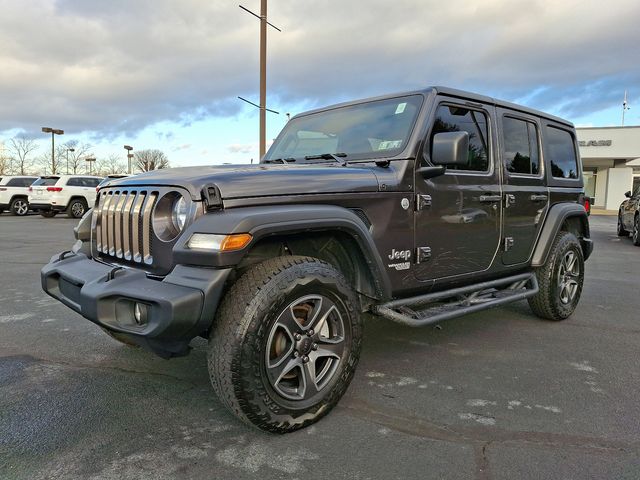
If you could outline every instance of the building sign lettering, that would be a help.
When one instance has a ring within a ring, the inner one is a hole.
[[[612,144],[612,140],[592,140],[586,141],[582,140],[578,142],[578,143],[580,147],[602,146],[611,146]]]

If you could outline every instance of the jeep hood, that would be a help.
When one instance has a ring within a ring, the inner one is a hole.
[[[318,165],[314,164],[286,165],[256,164],[258,165],[232,165],[187,167],[157,170],[111,181],[108,185],[121,187],[149,185],[182,187],[188,190],[194,200],[200,200],[202,188],[213,183],[219,188],[223,200],[250,197],[350,192],[378,192],[378,181],[370,166],[354,165],[344,167],[340,165]]]

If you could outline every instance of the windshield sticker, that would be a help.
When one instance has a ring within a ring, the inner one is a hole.
[[[404,102],[399,104],[398,105],[395,111],[395,114],[400,114],[404,112],[407,104],[408,103]]]
[[[378,144],[377,149],[378,150],[386,150],[391,149],[398,148],[402,145],[402,140],[396,140],[392,141],[382,141]]]

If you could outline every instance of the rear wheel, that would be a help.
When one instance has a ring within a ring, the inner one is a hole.
[[[622,212],[618,212],[617,229],[617,235],[621,237],[626,236],[628,236],[629,232],[624,228],[624,224],[622,218]]]
[[[274,258],[252,267],[237,281],[227,294],[217,314],[210,340],[208,363],[213,386],[221,401],[240,419],[263,430],[284,433],[310,425],[328,413],[337,403],[346,390],[353,376],[360,353],[362,326],[355,295],[343,275],[330,265],[315,258],[292,256]]]
[[[42,217],[47,218],[52,218],[56,216],[58,212],[51,210],[47,211],[41,211],[39,212]]]
[[[561,231],[556,237],[545,264],[536,270],[536,274],[539,286],[539,292],[534,296],[528,299],[531,308],[535,314],[542,318],[559,321],[568,318],[574,311],[580,298],[584,280],[584,259],[581,245],[574,234]]]
[[[68,217],[73,218],[81,218],[87,210],[87,202],[83,199],[72,199],[67,208],[67,213]]]
[[[23,216],[27,214],[29,209],[28,201],[24,198],[14,198],[11,202],[9,209],[12,214],[19,216]]]

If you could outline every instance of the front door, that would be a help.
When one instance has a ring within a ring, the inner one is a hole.
[[[424,157],[430,158],[431,139],[438,132],[467,131],[469,135],[469,164],[463,167],[448,167],[445,174],[432,178],[425,178],[417,172],[416,185],[418,210],[415,216],[415,231],[418,263],[415,272],[418,279],[428,280],[467,274],[488,269],[491,265],[500,242],[502,195],[499,178],[499,171],[495,163],[495,143],[492,139],[492,133],[495,129],[492,106],[474,104],[470,107],[467,103],[440,98],[431,121],[431,127],[426,139]]]
[[[500,138],[500,149],[504,174],[503,188],[504,194],[504,238],[502,248],[502,262],[507,265],[526,262],[531,254],[541,226],[549,200],[548,190],[545,184],[540,152],[539,126],[535,118],[511,112],[498,108],[497,114],[502,126]]]

